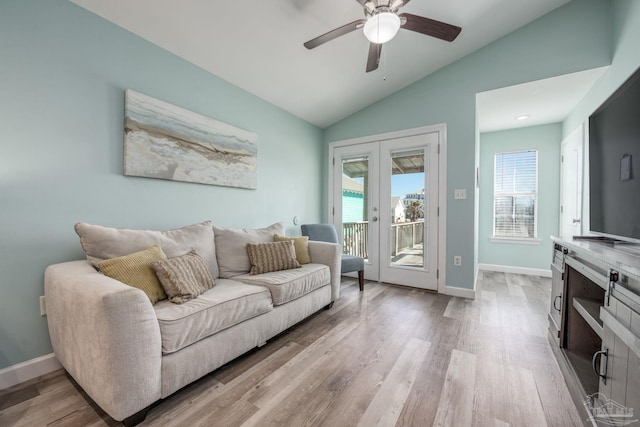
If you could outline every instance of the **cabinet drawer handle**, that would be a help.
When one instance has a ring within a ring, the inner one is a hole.
[[[601,378],[602,382],[606,385],[607,374],[608,356],[608,348],[605,347],[604,350],[596,352],[593,356],[592,361],[592,366],[595,373]],[[604,356],[605,360],[604,361],[604,373],[601,372],[603,371],[597,367],[598,356]]]
[[[553,308],[560,313],[561,313],[561,307],[557,307],[556,304],[557,301],[562,299],[562,295],[557,295],[554,300],[553,304]]]
[[[608,288],[606,294],[606,306],[610,306],[610,298],[611,294],[616,282],[618,282],[619,278],[619,273],[616,271],[610,268],[608,276],[609,281]]]

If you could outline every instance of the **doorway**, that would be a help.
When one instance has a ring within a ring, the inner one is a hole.
[[[560,236],[565,237],[570,237],[582,234],[582,208],[583,156],[584,126],[580,125],[577,129],[570,134],[561,144],[561,195],[560,218]]]
[[[399,134],[389,134],[366,140],[332,143],[330,147],[331,170],[330,203],[330,222],[334,223],[342,241],[344,253],[363,257],[365,261],[365,279],[433,290],[438,290],[439,267],[440,228],[438,212],[441,180],[439,147],[443,145],[444,126],[422,133],[405,135]]]

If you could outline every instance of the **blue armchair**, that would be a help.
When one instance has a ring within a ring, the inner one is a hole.
[[[332,243],[339,243],[337,232],[333,224],[305,224],[301,226],[301,231],[303,236],[308,236],[309,240],[318,241],[322,241]],[[360,291],[363,291],[364,287],[364,258],[346,254],[341,254],[341,273],[345,273],[357,271]]]

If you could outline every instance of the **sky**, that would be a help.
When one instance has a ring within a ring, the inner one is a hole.
[[[424,173],[415,173],[411,174],[401,174],[392,176],[392,197],[403,197],[407,194],[422,190],[424,187]]]

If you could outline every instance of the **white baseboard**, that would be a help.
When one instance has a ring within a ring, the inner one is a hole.
[[[500,265],[484,264],[478,264],[478,270],[490,271],[501,272],[526,275],[546,277],[551,278],[551,270],[517,267]]]
[[[0,370],[0,390],[5,389],[40,376],[62,368],[60,364],[53,353],[23,362]]]
[[[444,290],[444,294],[446,295],[465,298],[470,299],[475,299],[475,290],[473,289],[464,288],[446,285]]]

